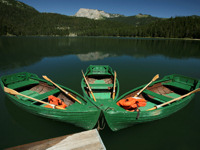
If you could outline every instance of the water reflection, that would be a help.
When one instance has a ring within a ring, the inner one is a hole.
[[[101,60],[108,57],[116,56],[117,55],[112,55],[108,53],[104,53],[106,54],[99,52],[90,52],[86,54],[77,54],[76,56],[82,61],[90,61]]]
[[[121,56],[125,55],[134,57],[135,58],[147,57],[151,56],[160,55],[171,58],[176,58],[180,59],[189,58],[200,58],[200,41],[173,40],[155,39],[149,39],[119,38],[84,37],[66,38],[59,37],[54,38],[50,37],[19,37],[21,38],[11,37],[7,38],[2,36],[0,39],[0,69],[7,69],[16,68],[33,64],[40,61],[46,57],[50,57],[68,55],[75,55],[82,61],[101,60],[108,57]]]
[[[109,65],[117,71],[117,76],[120,82],[120,95],[136,87],[149,82],[155,74],[160,74],[160,78],[167,75],[176,73],[195,78],[200,79],[200,72],[199,68],[200,60],[200,41],[169,40],[159,39],[147,39],[119,38],[87,37],[65,38],[58,37],[54,38],[48,37],[22,37],[18,38],[14,37],[0,37],[0,75],[9,74],[22,71],[26,71],[35,73],[40,77],[43,75],[47,75],[54,81],[70,88],[81,94],[80,82],[82,78],[81,69],[85,71],[88,66],[92,64],[102,65],[103,64]],[[150,123],[135,126],[117,132],[113,132],[106,126],[104,130],[99,132],[108,150],[109,149],[127,149],[131,147],[133,140],[137,142],[135,148],[147,149],[146,145],[149,147],[155,147],[156,144],[158,149],[165,144],[166,141],[171,141],[180,140],[178,144],[170,142],[173,147],[185,143],[185,147],[189,147],[193,149],[198,146],[198,139],[199,135],[196,131],[200,125],[199,117],[200,111],[199,107],[200,103],[200,95],[198,92],[193,101],[187,107],[167,118]],[[1,142],[0,149],[8,147],[44,139],[82,131],[82,129],[69,124],[62,123],[30,114],[11,103],[0,88],[0,116],[2,132],[0,138]],[[165,135],[162,139],[163,143],[157,140],[161,132]],[[143,144],[142,141],[147,141],[148,144]],[[135,135],[133,139],[127,138],[132,136]],[[184,130],[184,133],[179,137]]]

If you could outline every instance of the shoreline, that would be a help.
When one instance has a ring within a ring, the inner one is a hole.
[[[200,39],[186,38],[173,38],[157,37],[137,37],[121,36],[69,36],[53,35],[25,35],[23,36],[19,35],[21,36],[13,35],[0,35],[0,37],[101,37],[108,38],[106,37],[121,38],[132,38],[139,39],[137,38],[150,39],[159,39],[174,40],[189,40],[196,41],[200,41]]]

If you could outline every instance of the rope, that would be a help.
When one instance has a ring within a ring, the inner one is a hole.
[[[97,128],[98,132],[99,130],[103,130],[105,127],[105,125],[104,116],[101,121],[101,125],[99,120],[98,119],[98,124]],[[101,126],[102,126],[102,127],[101,128]]]
[[[135,110],[138,112],[137,115],[136,120],[138,120],[140,115],[140,110],[138,104],[137,105],[137,109]],[[137,110],[138,110],[139,111],[137,111]]]
[[[110,110],[114,110],[114,108],[109,107],[105,109],[105,111]]]

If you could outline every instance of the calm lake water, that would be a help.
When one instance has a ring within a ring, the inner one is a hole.
[[[0,76],[13,73],[25,71],[34,73],[39,76],[46,75],[56,82],[66,86],[82,94],[80,83],[82,76],[81,69],[85,70],[90,65],[110,65],[113,69],[117,71],[117,75],[120,83],[120,95],[136,87],[149,82],[156,74],[160,73],[160,78],[170,74],[180,74],[195,78],[200,79],[200,41],[179,40],[157,39],[129,38],[114,38],[92,37],[76,37],[72,38],[60,37],[0,37]],[[200,93],[197,93],[194,99],[184,108],[178,112],[166,118],[152,122],[137,125],[116,132],[112,132],[107,125],[100,133],[102,139],[107,149],[124,149],[157,150],[162,149],[187,150],[191,150],[199,149],[200,129]],[[72,125],[36,116],[22,110],[9,101],[9,100],[0,88],[0,149],[54,137],[85,131],[83,129]]]

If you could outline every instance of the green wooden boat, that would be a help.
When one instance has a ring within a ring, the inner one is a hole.
[[[145,85],[141,86],[130,91],[124,94],[117,99],[113,102],[112,103],[106,102],[102,103],[103,105],[107,105],[107,109],[103,110],[105,118],[109,127],[111,128],[111,130],[115,131],[131,126],[135,124],[147,122],[163,118],[168,116],[174,113],[179,110],[185,106],[191,101],[194,96],[193,90],[198,91],[200,86],[200,81],[195,79],[179,75],[168,75],[170,76],[166,76],[162,79],[154,82],[147,87],[139,96],[139,97],[144,99],[147,100],[146,106],[144,107],[139,107],[139,111],[130,112],[121,107],[116,104],[119,100],[124,99],[135,96]],[[185,95],[186,97],[168,104],[161,107],[153,110],[148,110],[155,107],[153,106],[158,106],[171,100],[178,97],[182,96]],[[189,93],[189,92],[193,91],[191,95],[186,96],[185,94]]]
[[[85,73],[85,76],[88,83],[91,88],[92,91],[96,100],[96,102],[95,102],[89,89],[84,79],[85,78],[82,78],[81,85],[84,97],[88,99],[95,105],[99,108],[101,109],[105,109],[109,106],[108,105],[107,103],[112,102],[116,99],[118,98],[119,92],[119,83],[117,78],[114,78],[114,73],[111,67],[107,65],[90,65],[87,69]],[[115,90],[115,96],[113,100],[113,97],[113,87]],[[114,82],[115,80],[115,84]]]
[[[81,102],[80,104],[62,92],[55,86],[50,82],[40,78],[36,75],[31,73],[24,72],[18,73],[10,75],[2,76],[0,82],[2,88],[6,87],[12,89],[13,89],[19,93],[48,103],[48,96],[53,95],[61,99],[63,102],[69,106],[64,109],[59,109],[45,108],[46,104],[41,103],[19,95],[13,95],[6,93],[13,103],[14,103],[23,109],[31,113],[48,118],[53,119],[64,122],[73,124],[79,127],[86,129],[92,129],[96,124],[99,118],[100,114],[100,110],[96,107],[89,101],[87,101],[80,95],[74,91],[70,89],[60,85],[59,86],[68,92]]]

